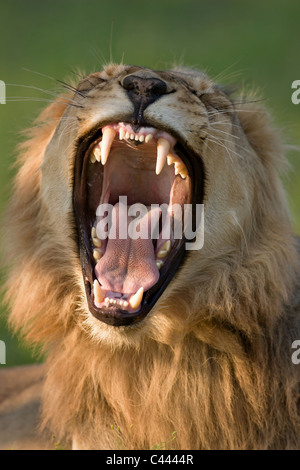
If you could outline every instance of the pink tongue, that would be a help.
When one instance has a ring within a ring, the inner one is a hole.
[[[128,236],[128,230],[126,239],[120,239],[119,214],[119,203],[113,207],[116,214],[116,229],[115,234],[110,230],[105,253],[94,269],[98,280],[105,290],[127,294],[131,294],[136,293],[139,288],[143,287],[145,291],[151,288],[159,279],[159,272],[156,264],[154,248],[150,233],[149,226],[149,213],[142,218],[139,222],[139,229],[144,233],[148,233],[147,239],[133,239]],[[135,219],[127,215],[127,226]],[[126,219],[121,222],[126,224]]]

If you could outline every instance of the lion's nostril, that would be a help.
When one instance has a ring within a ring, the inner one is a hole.
[[[129,75],[124,78],[121,84],[128,92],[135,91],[137,94],[144,95],[151,97],[151,99],[156,99],[167,92],[167,86],[165,82],[157,78],[145,78],[134,75]]]

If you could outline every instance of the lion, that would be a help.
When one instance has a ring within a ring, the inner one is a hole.
[[[165,71],[156,71],[145,67],[109,64],[100,71],[84,77],[43,111],[20,149],[19,165],[5,222],[5,245],[7,270],[6,299],[11,311],[8,323],[32,345],[38,346],[46,356],[45,371],[38,376],[41,387],[40,431],[69,448],[86,450],[167,448],[172,449],[296,449],[300,446],[299,367],[291,361],[293,341],[300,338],[299,305],[299,245],[291,227],[287,200],[280,175],[286,166],[285,149],[268,113],[259,101],[243,95],[238,98],[200,71],[179,67]],[[176,215],[172,208],[189,207],[194,230],[188,238],[185,225],[176,239],[174,229],[183,219],[183,212]],[[137,229],[146,227],[147,237],[122,237],[122,230],[135,220]],[[137,220],[132,213],[137,204],[146,207],[146,212]],[[204,222],[199,225],[195,218],[197,206],[204,207]],[[204,242],[197,249],[193,245],[202,225]],[[118,219],[124,208],[120,197],[126,198],[129,210]],[[149,221],[157,215],[155,230],[149,229]],[[167,234],[162,231],[169,224],[171,228]]]

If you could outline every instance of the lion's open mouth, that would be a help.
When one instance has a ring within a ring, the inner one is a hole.
[[[166,131],[152,127],[133,127],[131,124],[121,122],[108,124],[85,137],[79,145],[75,166],[74,206],[79,235],[80,253],[88,303],[91,313],[100,320],[116,326],[125,325],[141,320],[149,311],[162,293],[177,270],[184,254],[184,208],[197,202],[202,202],[202,180],[200,159],[187,153],[182,145]]]

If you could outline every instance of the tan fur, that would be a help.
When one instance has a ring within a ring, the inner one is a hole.
[[[48,355],[47,364],[48,370],[43,393],[43,424],[61,440],[75,440],[78,447],[85,449],[149,449],[159,444],[171,448],[194,449],[279,449],[300,448],[299,391],[299,367],[291,363],[292,341],[300,338],[299,319],[299,300],[296,296],[299,268],[299,258],[291,229],[285,196],[276,171],[284,162],[283,150],[266,112],[257,104],[234,104],[201,72],[177,69],[173,72],[154,72],[144,69],[110,65],[101,73],[92,74],[78,85],[90,98],[73,97],[83,108],[67,106],[62,98],[47,109],[21,149],[20,166],[7,215],[7,233],[6,246],[9,271],[7,299],[11,306],[10,323],[34,344],[41,344]],[[146,109],[144,116],[156,126],[173,130],[203,161],[205,169],[205,241],[203,249],[189,254],[173,280],[146,319],[133,327],[114,327],[100,323],[87,311],[75,233],[72,197],[75,140],[98,123],[129,120],[133,108],[119,82],[120,77],[133,73],[163,78],[176,92],[165,95]]]

